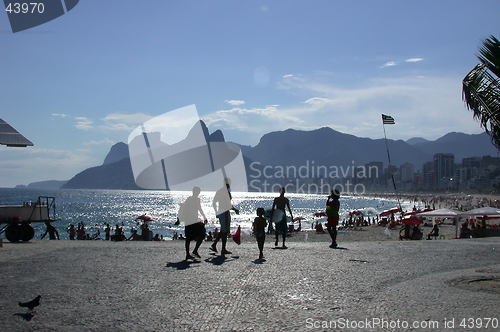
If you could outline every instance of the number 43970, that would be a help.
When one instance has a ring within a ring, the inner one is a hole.
[[[7,13],[12,14],[31,14],[36,13],[40,14],[44,13],[45,8],[44,3],[34,2],[16,2],[14,3],[8,3],[8,4],[5,9]]]

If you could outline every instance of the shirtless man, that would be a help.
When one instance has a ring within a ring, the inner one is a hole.
[[[274,210],[280,210],[283,212],[283,216],[281,220],[277,221],[275,227],[275,231],[276,237],[275,246],[278,246],[278,240],[279,234],[282,234],[283,239],[283,243],[282,248],[286,249],[287,248],[285,244],[287,229],[287,218],[285,210],[286,206],[290,214],[291,219],[293,220],[293,215],[290,206],[288,198],[284,197],[285,192],[285,188],[283,186],[280,190],[280,195],[274,199],[271,211],[271,220],[273,220]]]

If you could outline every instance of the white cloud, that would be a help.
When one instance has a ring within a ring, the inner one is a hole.
[[[101,120],[107,121],[118,122],[130,124],[137,125],[146,121],[152,118],[152,116],[147,114],[141,113],[123,114],[125,113],[112,113],[107,115]]]
[[[75,128],[82,130],[88,130],[93,128],[93,121],[86,117],[75,117],[76,122],[74,126],[75,126]]]
[[[394,61],[388,61],[382,65],[381,68],[392,67],[392,66],[396,66],[398,64]]]
[[[114,143],[111,139],[107,138],[105,138],[101,140],[94,140],[88,141],[83,143],[84,146],[88,146],[103,145],[109,145]]]
[[[133,113],[129,114],[119,113],[112,113],[105,116],[102,120],[105,123],[99,127],[103,129],[117,131],[130,131],[134,129],[134,128],[152,118],[153,116],[147,114],[141,113]]]
[[[282,77],[283,79],[292,78],[296,76],[293,74],[284,74]]]
[[[100,126],[101,129],[113,131],[131,131],[135,128],[138,126],[136,126],[128,125],[124,123],[109,123]]]
[[[416,58],[409,58],[404,61],[410,63],[420,62],[424,60],[425,59],[418,57],[414,57]]]
[[[305,104],[314,105],[323,105],[328,103],[332,101],[331,99],[322,97],[313,97],[304,101]]]
[[[245,104],[245,101],[243,100],[225,100],[225,104],[226,103],[233,106],[239,106]]]
[[[303,119],[305,123],[320,126],[328,123],[332,126],[341,126],[349,128],[348,133],[375,138],[380,136],[380,113],[392,114],[396,119],[397,126],[393,128],[398,131],[397,138],[408,138],[414,136],[425,136],[429,138],[436,138],[450,131],[460,131],[470,133],[476,133],[481,131],[476,122],[472,120],[471,114],[465,110],[460,93],[461,77],[427,77],[403,77],[387,79],[373,79],[362,82],[361,86],[352,88],[340,88],[334,84],[318,83],[314,81],[306,81],[289,84],[289,89],[293,91],[298,90],[305,94],[322,97],[312,97],[306,100],[303,107],[283,109],[282,112],[288,112]]]
[[[52,113],[51,116],[54,117],[65,118],[69,115],[62,113]]]
[[[294,124],[298,124],[303,123],[301,119],[290,114],[288,114],[279,110],[279,105],[268,105],[268,106],[257,108],[244,108],[236,107],[225,110],[218,110],[203,117],[203,119],[207,125],[227,129],[235,129],[244,132],[252,132],[257,133],[261,132],[263,128],[280,128],[287,125]],[[266,126],[261,126],[262,123],[266,123]]]
[[[234,108],[226,110],[220,110],[210,114],[206,117],[208,125],[224,130],[233,130],[234,135],[242,133],[236,141],[246,144],[255,144],[261,135],[271,131],[291,128],[307,130],[328,126],[337,130],[362,137],[382,138],[380,114],[391,114],[396,120],[396,125],[386,129],[390,138],[403,139],[418,136],[434,139],[452,131],[459,131],[469,133],[478,133],[482,131],[469,113],[465,109],[460,96],[461,77],[405,76],[403,77],[378,79],[366,79],[355,86],[347,88],[340,84],[302,77],[296,80],[283,80],[279,82],[278,87],[294,96],[304,96],[302,100],[286,106],[275,105],[251,108]]]

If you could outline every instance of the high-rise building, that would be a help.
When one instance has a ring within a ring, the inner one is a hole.
[[[439,184],[443,181],[447,181],[452,180],[455,174],[454,159],[454,155],[449,153],[438,153],[434,155],[433,161],[434,165],[435,180],[435,184]]]
[[[424,163],[422,172],[423,182],[423,186],[428,189],[434,186],[435,182],[434,163],[430,161],[431,162],[428,162]]]
[[[461,171],[460,174],[460,182],[462,183],[467,181],[473,178],[478,176],[480,167],[481,167],[481,158],[477,157],[471,157],[469,158],[463,158]]]
[[[414,178],[415,168],[413,164],[409,163],[405,163],[400,166],[400,172],[401,182],[405,183],[412,182],[413,182]]]
[[[383,170],[384,172],[383,163],[384,162],[373,161],[368,163],[365,166],[368,178],[369,178],[370,182],[375,184],[379,184],[383,183],[382,179],[384,178]]]

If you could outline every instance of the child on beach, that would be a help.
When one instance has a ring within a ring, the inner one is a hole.
[[[256,213],[257,211],[257,216],[254,220],[253,225],[253,231],[256,237],[257,242],[260,253],[259,255],[259,259],[263,259],[264,258],[263,253],[263,249],[265,241],[265,229],[267,225],[267,221],[266,220],[263,216],[265,212],[265,211],[262,207],[258,207]]]

